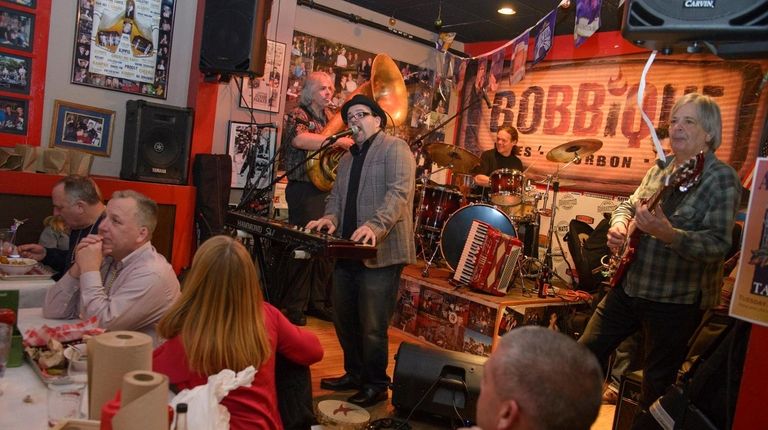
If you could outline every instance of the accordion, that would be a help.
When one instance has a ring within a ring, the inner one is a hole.
[[[467,285],[471,288],[499,296],[505,295],[517,269],[518,260],[523,250],[523,243],[515,237],[503,233],[489,224],[478,220],[473,220],[453,278],[456,283],[463,285]]]

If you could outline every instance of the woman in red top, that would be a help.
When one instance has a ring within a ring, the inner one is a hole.
[[[221,402],[230,411],[230,429],[282,429],[275,389],[275,354],[279,353],[292,362],[307,366],[322,359],[323,351],[318,339],[314,334],[294,326],[275,308],[263,300],[257,271],[247,250],[237,241],[227,236],[216,236],[205,242],[195,254],[191,268],[183,284],[182,295],[160,322],[157,332],[168,341],[154,351],[153,370],[167,375],[171,383],[181,389],[190,388],[207,383],[208,375],[216,374],[224,368],[239,372],[251,364],[258,369],[251,387],[245,387],[232,391]]]

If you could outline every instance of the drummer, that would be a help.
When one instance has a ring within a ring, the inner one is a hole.
[[[516,128],[512,126],[505,125],[500,128],[497,133],[494,148],[483,152],[480,158],[480,164],[474,170],[474,178],[476,185],[486,187],[490,186],[490,174],[494,171],[500,169],[512,169],[522,171],[523,167],[522,161],[513,153],[514,148],[518,141],[518,132]]]

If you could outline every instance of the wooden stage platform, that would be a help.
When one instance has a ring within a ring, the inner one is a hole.
[[[486,356],[493,350],[500,336],[517,326],[526,325],[541,325],[573,335],[575,330],[574,323],[577,311],[586,309],[586,302],[579,300],[571,301],[562,288],[560,295],[540,299],[533,291],[533,281],[524,279],[525,291],[521,288],[520,280],[516,279],[505,296],[497,296],[463,287],[457,287],[449,282],[452,272],[439,268],[430,268],[428,277],[422,277],[423,264],[407,265],[402,274],[392,326],[413,336],[442,348]]]

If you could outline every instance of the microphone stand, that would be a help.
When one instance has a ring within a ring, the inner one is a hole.
[[[326,138],[318,149],[308,154],[301,162],[296,164],[290,169],[286,171],[281,175],[275,178],[263,188],[259,189],[255,185],[244,194],[237,206],[234,210],[241,210],[248,205],[251,201],[264,195],[268,191],[274,187],[274,185],[295,171],[308,160],[331,148],[336,139]],[[274,165],[277,158],[277,153],[271,164]]]
[[[433,128],[429,130],[424,134],[418,137],[411,143],[408,145],[420,151],[423,141],[438,130],[442,129],[448,123],[467,110],[475,105],[479,102],[483,100],[482,95],[477,95],[474,101],[471,102],[437,125]]]

